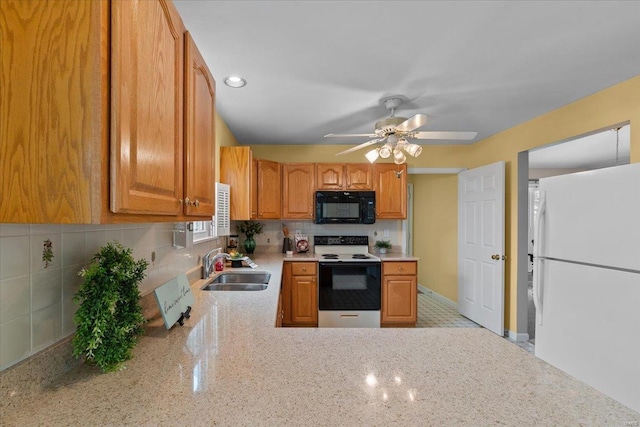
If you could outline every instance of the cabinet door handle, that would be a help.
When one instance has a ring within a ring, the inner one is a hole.
[[[191,205],[191,201],[187,196],[184,200],[185,204],[187,205]]]
[[[194,204],[197,208],[200,204],[199,200],[197,198],[194,203]]]

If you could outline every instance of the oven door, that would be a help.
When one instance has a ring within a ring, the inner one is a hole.
[[[381,307],[381,262],[319,262],[319,290],[318,294],[319,310],[365,311],[372,310],[379,311]]]

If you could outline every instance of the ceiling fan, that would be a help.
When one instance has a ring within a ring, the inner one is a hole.
[[[410,118],[400,117],[395,117],[395,110],[402,104],[402,99],[396,96],[383,99],[384,106],[391,111],[390,117],[378,121],[375,125],[375,130],[373,134],[326,134],[325,138],[336,137],[368,137],[373,139],[338,153],[336,155],[347,154],[386,140],[383,146],[367,152],[365,156],[372,164],[378,157],[387,158],[393,154],[395,164],[403,164],[406,160],[405,152],[414,157],[419,156],[422,151],[422,146],[408,141],[410,139],[461,140],[470,140],[476,137],[477,132],[454,132],[432,131],[415,131],[427,123],[427,116],[423,114],[416,114]]]

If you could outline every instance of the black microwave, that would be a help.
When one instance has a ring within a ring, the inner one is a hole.
[[[371,224],[375,223],[375,191],[353,191],[349,192],[337,191],[317,191],[315,195],[315,206],[316,208],[315,223],[320,224]]]

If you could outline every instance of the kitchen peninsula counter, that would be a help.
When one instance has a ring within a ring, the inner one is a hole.
[[[269,270],[272,275],[267,290],[252,292],[201,291],[202,280],[192,286],[196,300],[189,319],[167,331],[161,318],[150,321],[125,370],[103,375],[95,369],[81,364],[31,396],[16,391],[5,396],[0,421],[2,426],[51,425],[211,425],[286,426],[312,425],[343,426],[475,425],[623,425],[640,421],[640,415],[558,370],[505,340],[482,328],[464,329],[358,329],[274,328],[284,255],[269,254],[254,256],[259,270]],[[289,260],[310,260],[295,256]]]

